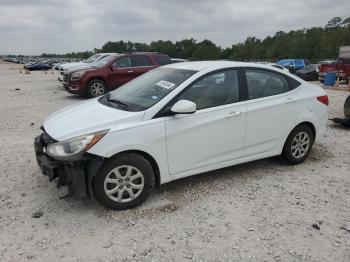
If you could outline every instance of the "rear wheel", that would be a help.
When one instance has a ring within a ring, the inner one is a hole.
[[[154,172],[150,163],[145,158],[138,154],[132,153],[126,153],[108,160],[106,163],[99,171],[93,182],[93,186],[95,197],[101,204],[110,209],[119,210],[127,209],[135,207],[143,203],[148,197],[155,185]]]
[[[97,79],[90,81],[87,86],[87,95],[90,99],[91,98],[97,97],[103,95],[107,92],[107,88],[105,82],[101,80]]]
[[[312,130],[306,125],[300,125],[293,130],[288,137],[283,148],[282,157],[287,163],[292,164],[298,164],[304,161],[308,156],[310,152],[314,142],[314,136]]]

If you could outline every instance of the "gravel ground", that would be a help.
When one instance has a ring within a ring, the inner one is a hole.
[[[297,166],[286,166],[274,158],[249,163],[199,175],[177,181],[161,186],[144,205],[136,209],[119,212],[106,210],[97,203],[89,200],[59,199],[66,192],[56,189],[55,183],[50,183],[46,177],[42,176],[36,164],[32,145],[34,137],[40,133],[39,126],[49,114],[62,107],[82,100],[63,91],[56,79],[58,73],[33,72],[29,74],[19,74],[19,65],[0,63],[0,133],[2,139],[0,153],[0,261],[185,261],[189,260],[200,261],[350,261],[350,130],[329,123],[327,135],[315,144],[311,155],[305,163]],[[327,91],[330,98],[330,117],[343,116],[342,107],[348,92]],[[40,211],[44,214],[39,218],[32,218],[33,211]]]

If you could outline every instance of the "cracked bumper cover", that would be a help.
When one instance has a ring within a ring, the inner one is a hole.
[[[50,143],[56,142],[44,132],[39,136],[35,138],[34,144],[34,148],[37,162],[43,175],[47,176],[51,181],[55,181],[57,183],[57,187],[66,186],[68,187],[69,194],[77,198],[84,198],[92,195],[92,180],[103,163],[103,160],[90,155],[85,155],[80,161],[60,161],[48,156],[45,152],[44,148]]]

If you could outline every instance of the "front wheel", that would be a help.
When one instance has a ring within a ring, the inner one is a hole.
[[[107,92],[107,87],[104,81],[97,79],[90,81],[87,86],[87,95],[90,99],[91,98],[97,97],[103,95]]]
[[[102,167],[93,181],[93,188],[96,199],[107,208],[115,210],[122,210],[135,207],[143,203],[149,196],[155,185],[154,172],[151,165],[145,158],[138,154],[132,153],[125,153],[108,160],[104,166]]]
[[[312,130],[306,125],[300,125],[293,130],[288,137],[283,148],[282,157],[287,163],[292,164],[298,164],[304,161],[308,156],[310,152],[314,142],[314,136]]]

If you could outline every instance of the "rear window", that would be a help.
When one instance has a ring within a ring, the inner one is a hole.
[[[171,62],[171,58],[170,60],[169,56],[165,55],[155,55],[154,57],[157,62],[160,66],[168,64],[172,63]]]
[[[295,78],[288,77],[290,89],[292,90],[300,86],[301,84],[300,82],[294,79]]]
[[[265,97],[272,96],[284,93],[289,91],[289,86],[287,80],[284,75],[277,74],[273,72],[265,70],[253,69],[247,69],[245,73],[246,73],[246,77],[247,85],[248,89],[249,99],[255,99]]]

